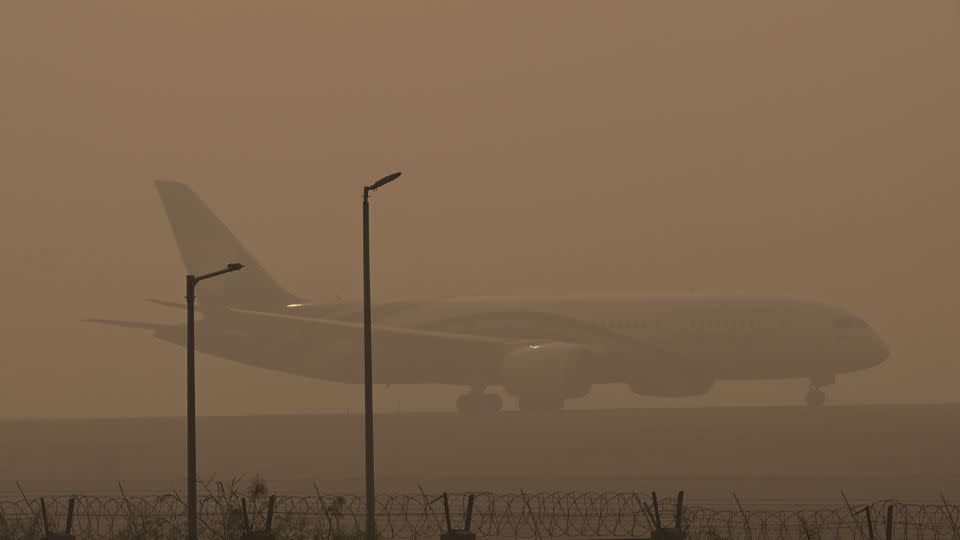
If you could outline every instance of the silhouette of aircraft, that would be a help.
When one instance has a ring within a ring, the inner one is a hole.
[[[889,355],[885,344],[864,320],[839,307],[790,298],[688,296],[655,298],[607,297],[491,297],[392,302],[373,306],[376,382],[388,384],[440,384],[465,386],[468,390],[455,404],[461,413],[497,412],[502,406],[501,397],[486,390],[497,385],[518,398],[521,411],[547,411],[561,409],[565,400],[586,395],[594,384],[624,383],[635,393],[652,396],[692,396],[707,393],[717,380],[810,379],[806,401],[811,407],[824,404],[823,386],[834,383],[837,375],[876,366]],[[245,264],[245,269],[224,279],[205,282],[198,292],[198,351],[249,365],[341,383],[362,384],[362,303],[312,303],[283,289],[207,206],[184,183],[157,181],[157,188],[188,273],[201,273],[234,261]],[[151,331],[159,339],[185,346],[185,326],[97,319],[102,323]],[[184,307],[180,303],[150,300],[165,306]]]

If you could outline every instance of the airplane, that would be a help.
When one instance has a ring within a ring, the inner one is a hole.
[[[487,389],[501,386],[507,394],[517,397],[521,412],[559,411],[566,400],[586,396],[594,385],[620,383],[640,395],[678,397],[704,395],[719,380],[809,379],[806,404],[815,407],[825,404],[824,386],[834,383],[837,375],[877,366],[890,355],[886,344],[863,319],[840,307],[791,298],[734,296],[718,297],[683,296],[675,297],[461,297],[376,304],[372,309],[376,383],[386,384],[439,384],[463,386],[468,389],[455,403],[459,413],[492,414],[502,409],[502,398]],[[245,265],[244,271],[203,283],[198,293],[197,351],[241,363],[323,380],[354,384],[362,383],[363,304],[342,302],[313,304],[283,289],[189,186],[168,180],[155,183],[186,269],[197,275],[236,261]],[[95,318],[97,322],[152,331],[155,337],[184,347],[185,326]],[[151,299],[162,305],[183,308],[182,304]]]

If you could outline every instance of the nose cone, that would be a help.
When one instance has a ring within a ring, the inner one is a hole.
[[[890,354],[890,350],[887,344],[878,336],[874,335],[871,340],[868,355],[869,366],[874,366],[880,364],[888,358]]]

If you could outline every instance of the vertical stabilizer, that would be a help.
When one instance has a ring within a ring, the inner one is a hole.
[[[187,272],[191,274],[202,274],[222,268],[228,263],[237,262],[245,265],[244,270],[222,277],[206,281],[198,288],[197,301],[198,308],[205,309],[220,307],[238,307],[247,309],[280,310],[288,304],[302,301],[283,289],[220,220],[186,185],[178,182],[157,180],[155,183]]]

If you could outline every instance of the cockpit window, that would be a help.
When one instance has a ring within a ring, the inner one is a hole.
[[[836,319],[833,324],[834,328],[844,329],[855,328],[860,328],[865,327],[865,324],[861,321],[855,318],[849,317],[843,317],[845,318]]]

